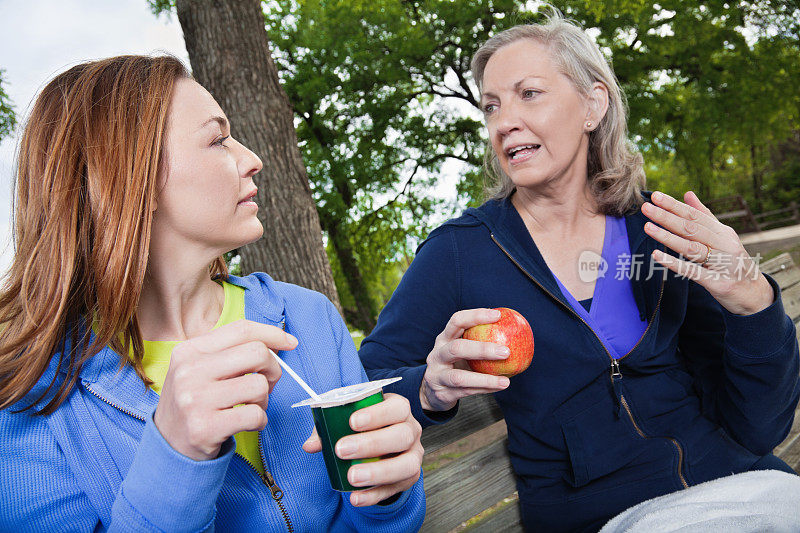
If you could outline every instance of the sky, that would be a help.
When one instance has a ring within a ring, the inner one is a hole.
[[[3,85],[15,107],[16,115],[23,121],[36,94],[55,75],[80,62],[121,54],[144,54],[166,51],[182,59],[188,66],[188,58],[181,29],[176,16],[161,15],[157,17],[150,11],[146,0],[0,0],[0,69],[4,70]],[[18,125],[14,135],[4,139],[0,145],[0,272],[5,272],[14,253],[10,240],[11,202],[13,185],[12,172],[16,147],[22,128]]]

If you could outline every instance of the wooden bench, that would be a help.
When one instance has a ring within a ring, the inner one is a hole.
[[[511,468],[507,450],[507,435],[501,411],[491,395],[472,396],[461,401],[458,415],[449,423],[428,428],[423,432],[422,441],[426,451],[424,464],[427,511],[422,531],[438,533],[464,529],[463,522],[470,521],[467,530],[491,533],[522,531],[514,477]],[[775,278],[781,288],[785,310],[797,325],[800,320],[800,270],[787,253],[761,263],[761,269]],[[800,407],[798,407],[790,434],[773,452],[800,473]]]

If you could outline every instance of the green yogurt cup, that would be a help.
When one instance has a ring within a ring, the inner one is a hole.
[[[347,473],[352,465],[380,460],[377,458],[348,460],[339,458],[335,453],[335,445],[342,437],[356,433],[349,425],[350,416],[356,411],[383,401],[382,387],[402,379],[399,377],[358,384],[331,390],[319,396],[319,400],[309,399],[292,405],[292,407],[310,406],[316,429],[322,443],[322,453],[332,488],[337,491],[348,492],[365,489],[369,487],[354,487],[348,482]]]

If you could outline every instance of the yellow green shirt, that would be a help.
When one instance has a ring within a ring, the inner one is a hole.
[[[145,374],[154,382],[150,387],[160,395],[167,372],[173,348],[183,341],[150,341],[144,340],[144,348],[143,367]],[[222,313],[213,329],[238,320],[245,318],[245,290],[235,285],[222,281],[222,285],[224,289],[224,301]],[[258,447],[258,431],[244,431],[234,435],[236,443],[236,453],[241,456],[254,466],[263,476],[265,472]]]

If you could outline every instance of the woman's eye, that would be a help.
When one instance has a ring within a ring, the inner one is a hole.
[[[212,143],[212,145],[216,145],[225,147],[224,143],[228,138],[229,140],[230,136],[225,136],[219,138]]]
[[[487,104],[483,106],[483,109],[484,113],[488,114],[493,112],[495,110],[496,106],[495,104]]]
[[[523,98],[527,99],[535,97],[536,95],[539,91],[537,91],[533,89],[526,89],[522,91],[522,94]]]

